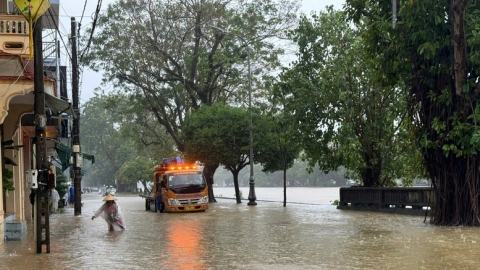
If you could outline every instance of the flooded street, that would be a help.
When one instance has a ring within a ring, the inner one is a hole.
[[[0,269],[126,269],[360,269],[478,269],[480,262],[480,228],[458,227],[435,227],[423,222],[424,217],[338,210],[330,203],[339,198],[338,188],[289,188],[287,195],[288,205],[282,208],[283,188],[256,188],[258,206],[248,206],[245,199],[241,205],[226,197],[233,197],[234,191],[233,187],[216,188],[217,203],[211,205],[207,212],[179,214],[161,214],[145,211],[144,200],[137,196],[118,196],[118,203],[125,215],[127,230],[122,232],[109,232],[103,219],[89,220],[92,215],[102,204],[103,197],[95,193],[83,194],[82,216],[73,216],[73,208],[67,206],[64,213],[51,215],[51,253],[34,254],[32,222],[28,221],[29,233],[23,241],[7,241],[0,251]],[[248,197],[248,188],[242,188],[243,197]]]

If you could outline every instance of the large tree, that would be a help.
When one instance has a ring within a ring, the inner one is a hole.
[[[175,143],[170,135],[166,131],[165,126],[159,124],[153,113],[142,105],[147,101],[141,98],[130,95],[118,94],[111,93],[102,97],[104,100],[104,108],[113,115],[117,116],[118,129],[125,138],[134,142],[136,148],[135,152],[137,156],[142,156],[160,164],[163,158],[177,156],[181,154],[176,150]]]
[[[239,185],[239,175],[240,171],[252,162],[257,162],[264,165],[264,171],[275,171],[290,167],[293,161],[291,152],[281,152],[281,148],[275,123],[272,119],[258,113],[253,113],[252,116],[255,124],[252,126],[253,146],[253,160],[250,160],[249,113],[247,109],[220,104],[215,104],[211,106],[202,106],[198,110],[190,112],[186,119],[184,128],[183,139],[185,142],[185,153],[187,158],[195,160],[206,160],[222,165],[232,173],[237,203],[241,203],[241,199]],[[291,150],[291,147],[284,147]]]
[[[178,151],[184,152],[184,143],[181,139],[181,131],[186,112],[197,109],[201,104],[211,105],[217,102],[245,102],[247,89],[247,60],[251,60],[253,88],[254,94],[261,94],[260,81],[280,65],[279,56],[283,52],[277,45],[278,38],[284,38],[284,30],[289,28],[295,23],[298,4],[295,0],[236,1],[224,0],[155,0],[118,0],[110,5],[98,22],[99,32],[95,35],[90,53],[85,59],[94,69],[103,69],[106,82],[113,84],[116,90],[123,91],[143,101],[142,105],[153,114],[159,125],[163,125],[176,143]],[[217,167],[210,165],[205,168],[207,178],[212,178]],[[231,34],[218,29],[227,29]],[[246,45],[251,50],[247,55]]]
[[[325,11],[320,12],[309,17],[303,16],[297,29],[290,31],[289,35],[298,46],[298,58],[289,69],[281,74],[281,81],[276,89],[276,96],[285,98],[286,111],[290,113],[298,133],[298,140],[302,141],[306,157],[310,160],[312,167],[316,162],[324,172],[335,171],[342,165],[366,186],[393,186],[396,178],[413,179],[419,171],[411,161],[416,152],[409,142],[408,122],[404,120],[406,115],[405,89],[401,84],[393,85],[387,83],[382,73],[371,67],[377,59],[369,59],[365,51],[364,41],[360,35],[363,29],[361,25],[354,29],[346,19],[343,12],[328,7]]]
[[[283,171],[283,196],[284,194],[283,206],[286,207],[287,195],[287,170],[293,166],[295,161],[299,156],[301,150],[301,145],[298,139],[298,134],[295,129],[295,126],[290,124],[292,120],[286,112],[283,105],[284,101],[284,97],[279,97],[272,101],[273,106],[270,111],[271,115],[266,117],[269,121],[262,121],[262,129],[264,131],[259,142],[257,142],[256,147],[259,151],[259,154],[257,158],[263,166],[262,171],[272,173],[278,171]],[[294,181],[292,181],[291,186],[294,186]]]
[[[248,112],[243,108],[233,107],[221,104],[215,104],[210,106],[202,106],[197,110],[189,113],[184,126],[183,139],[185,142],[185,152],[187,158],[195,160],[206,160],[206,162],[214,162],[217,166],[221,164],[232,173],[237,203],[241,203],[241,199],[239,187],[238,176],[239,172],[251,162],[249,159],[249,141]],[[209,166],[209,163],[204,164]],[[214,201],[214,198],[209,199]]]
[[[480,225],[480,160],[478,153],[480,146],[478,123],[480,86],[480,37],[478,29],[480,22],[480,7],[477,1],[458,0],[446,1],[433,0],[411,1],[396,1],[393,9],[390,1],[381,1],[347,0],[347,10],[355,22],[365,26],[364,37],[366,44],[366,50],[372,58],[380,59],[378,67],[395,75],[388,78],[396,78],[409,88],[408,105],[411,118],[418,129],[418,144],[422,151],[424,160],[435,190],[435,204],[433,208],[431,223],[441,225],[465,225],[476,226]]]

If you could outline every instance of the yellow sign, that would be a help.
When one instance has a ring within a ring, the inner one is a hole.
[[[47,11],[50,6],[50,2],[47,0],[14,0],[14,2],[21,12],[26,19],[32,22],[34,22],[43,14]]]
[[[24,17],[28,20],[29,24],[29,37],[30,57],[33,58],[33,23],[43,14],[47,11],[50,6],[50,2],[47,0],[13,0],[15,4],[22,13]]]

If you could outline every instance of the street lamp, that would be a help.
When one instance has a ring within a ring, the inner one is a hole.
[[[253,144],[252,121],[252,104],[251,75],[250,52],[250,47],[248,43],[242,36],[236,34],[215,26],[211,26],[211,28],[215,29],[227,34],[231,34],[237,37],[246,45],[247,51],[248,75],[248,81],[249,103],[249,146],[250,150],[249,157],[250,169],[249,190],[248,201],[249,199],[248,205],[257,205],[256,201],[255,188],[254,174],[253,167]]]

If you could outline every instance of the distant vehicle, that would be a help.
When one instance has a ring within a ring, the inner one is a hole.
[[[347,185],[350,186],[357,184],[356,183],[356,181],[351,179],[348,179],[346,182]]]

